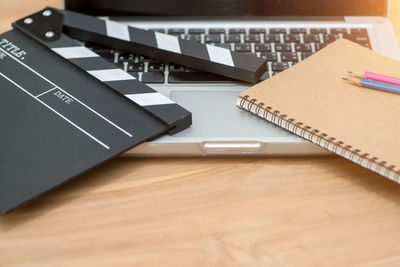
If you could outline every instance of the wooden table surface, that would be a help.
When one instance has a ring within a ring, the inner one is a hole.
[[[63,266],[87,265],[94,266],[126,265],[175,266],[202,265],[291,266],[400,266],[400,186],[386,179],[338,157],[272,158],[191,158],[169,159],[138,159],[126,157],[119,157],[6,216],[0,216],[0,266],[20,265]],[[13,1],[0,0],[0,32],[7,30],[11,22],[48,5],[61,7],[60,0]],[[400,1],[392,1],[392,20],[400,37]]]

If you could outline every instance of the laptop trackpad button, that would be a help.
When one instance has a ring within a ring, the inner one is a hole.
[[[190,90],[185,91],[181,90],[171,91],[171,98],[179,104],[193,113],[193,123],[190,128],[174,135],[176,137],[182,136],[187,137],[214,137],[218,138],[227,137],[276,137],[289,136],[291,134],[272,124],[267,122],[261,118],[238,108],[236,105],[236,99],[241,90],[223,90],[219,91],[201,90]]]

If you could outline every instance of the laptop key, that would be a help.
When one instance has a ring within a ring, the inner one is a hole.
[[[320,42],[320,36],[317,34],[307,34],[305,35],[304,36],[304,41],[305,43]]]
[[[295,46],[295,50],[299,52],[311,52],[312,50],[311,44],[307,43],[303,43],[301,44],[296,44]]]
[[[330,30],[331,34],[347,33],[347,29],[345,28],[333,28]]]
[[[142,82],[147,83],[164,83],[164,77],[165,79],[164,72],[159,71],[155,71],[153,72],[144,72],[142,76]]]
[[[273,62],[271,66],[272,71],[283,71],[289,68],[289,64],[286,62]]]
[[[240,34],[244,33],[243,34],[245,33],[245,29],[243,28],[232,28],[230,29],[229,30],[229,34]]]
[[[168,78],[168,83],[174,84],[172,83],[208,83],[221,82],[234,81],[233,79],[226,77],[210,73],[204,72],[195,71],[191,72],[170,72]]]
[[[330,43],[335,41],[340,38],[340,36],[336,34],[327,34],[323,36],[324,43]]]
[[[250,34],[260,34],[260,33],[264,34],[266,33],[266,29],[262,28],[251,28],[249,31]]]
[[[251,48],[250,44],[235,44],[234,48],[236,52],[251,52]]]
[[[169,63],[169,72],[179,72],[186,71],[186,67],[176,64],[172,63]]]
[[[216,46],[228,49],[232,50],[231,45],[229,44],[221,44],[219,43],[214,45]]]
[[[208,35],[206,35],[205,38],[205,43],[220,43],[221,41],[220,35],[212,34]]]
[[[316,43],[315,46],[316,51],[318,51],[324,48],[329,44],[327,43]]]
[[[291,28],[290,31],[291,35],[292,34],[307,33],[307,30],[304,28]]]
[[[282,53],[281,54],[281,60],[284,61],[298,61],[298,57],[296,52],[284,52]]]
[[[189,34],[190,35],[185,35],[183,38],[183,39],[191,41],[201,42],[201,36],[196,34],[197,35],[193,35]]]
[[[258,52],[271,52],[271,45],[267,43],[264,43],[260,44],[256,44],[255,47],[255,51]]]
[[[143,72],[144,70],[144,64],[142,63],[128,63],[127,71],[130,72]]]
[[[278,52],[291,52],[291,44],[285,43],[276,43],[275,46],[275,51]]]
[[[265,53],[261,53],[261,57],[267,60],[267,61],[276,62],[278,60],[277,53],[269,52]]]
[[[170,28],[172,29],[168,29],[168,34],[174,35],[178,35],[183,34],[185,33],[185,29],[181,28]]]
[[[352,35],[357,35],[364,36],[368,36],[368,32],[367,29],[361,28],[352,28],[354,29],[350,29],[351,36]]]
[[[135,55],[131,53],[125,52],[119,52],[118,59],[118,61],[129,61],[133,62],[135,58]]]
[[[209,34],[225,34],[225,29],[221,28],[211,28],[208,30]]]
[[[154,29],[149,29],[154,31],[156,32],[163,33],[165,33],[165,29],[160,28],[156,28]]]
[[[303,60],[312,55],[314,53],[308,52],[302,52],[301,55],[302,60]]]
[[[145,56],[141,55],[139,56],[138,57],[138,61],[141,62],[153,62],[158,60]]]
[[[150,62],[148,68],[149,73],[151,71],[164,71],[164,64],[162,63],[156,63]]]
[[[328,30],[327,32],[327,29],[321,28],[312,28],[311,30],[310,28],[310,33],[313,34],[317,34],[321,33],[323,34],[327,34]]]
[[[246,35],[244,39],[245,43],[260,43],[261,40],[259,35],[251,34],[250,35]]]
[[[369,43],[369,38],[368,36],[358,35],[346,34],[342,36],[344,37],[342,38],[344,38],[357,43]]]
[[[199,28],[190,28],[188,31],[189,34],[203,34],[205,33],[205,29]]]
[[[287,30],[284,28],[271,28],[269,31],[270,34],[274,34],[287,33]]]
[[[225,35],[225,43],[240,43],[240,35],[236,34],[227,34],[229,35]]]
[[[370,49],[371,49],[371,46],[370,41],[368,35],[350,34],[344,34],[343,37],[344,38],[359,44]]]
[[[280,36],[277,34],[266,34],[264,37],[264,42],[269,43],[273,43],[280,42]]]
[[[288,43],[292,42],[299,43],[300,41],[300,36],[297,34],[286,34],[288,35],[284,35],[284,42]]]

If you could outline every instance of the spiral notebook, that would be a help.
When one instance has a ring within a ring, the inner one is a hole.
[[[386,177],[400,183],[400,125],[399,121],[400,113],[400,95],[356,86],[347,83],[340,78],[346,76],[348,70],[362,71],[366,70],[396,77],[400,77],[400,62],[393,60],[346,40],[338,40],[302,62],[283,72],[242,92],[237,98],[237,105],[275,124],[349,160]]]

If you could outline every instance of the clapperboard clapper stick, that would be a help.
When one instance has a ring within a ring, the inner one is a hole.
[[[140,29],[110,20],[105,20],[71,11],[52,9],[51,10],[63,14],[63,26],[62,31],[71,37],[83,41],[87,41],[112,47],[118,49],[144,55],[153,58],[166,62],[170,62],[232,78],[256,84],[267,69],[267,61],[252,54],[233,52],[228,49],[206,44],[201,44],[195,41],[184,40],[178,37],[149,30]]]
[[[0,155],[0,213],[7,213],[27,202],[128,150],[146,141],[150,141],[166,133],[173,133],[191,126],[191,113],[163,95],[138,81],[132,76],[108,62],[82,44],[63,33],[63,14],[51,9],[46,9],[13,23],[14,29],[0,34],[0,123],[2,127],[0,133],[1,146]]]
[[[190,126],[192,122],[191,113],[167,97],[156,91],[138,80],[133,76],[102,58],[100,56],[63,33],[64,28],[63,23],[71,20],[68,15],[64,15],[57,10],[51,8],[47,8],[38,12],[28,16],[13,23],[14,27],[33,38],[41,44],[46,47],[72,64],[106,85],[117,92],[123,95],[166,124],[170,134],[178,132]],[[89,18],[97,22],[97,19],[90,17]],[[74,13],[79,16],[81,15]]]

